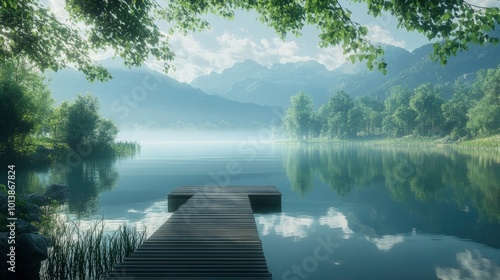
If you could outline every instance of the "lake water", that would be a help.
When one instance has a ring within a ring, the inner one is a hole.
[[[398,148],[334,145],[281,146],[253,141],[237,141],[222,143],[178,143],[152,142],[142,143],[141,152],[135,158],[71,163],[57,168],[17,171],[25,174],[24,183],[32,186],[63,182],[72,188],[67,211],[88,221],[103,217],[110,229],[122,223],[146,225],[150,232],[161,225],[170,215],[167,211],[167,194],[181,185],[276,185],[283,194],[281,213],[255,215],[268,265],[275,279],[500,279],[500,154],[496,152],[477,152],[435,148]]]

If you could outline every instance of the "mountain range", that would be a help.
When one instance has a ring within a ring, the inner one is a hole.
[[[112,119],[120,126],[135,125],[146,125],[154,127],[165,127],[180,122],[191,124],[203,124],[210,123],[216,125],[223,122],[238,126],[243,125],[268,123],[274,118],[275,114],[272,107],[234,101],[215,95],[209,95],[184,83],[179,82],[167,76],[143,66],[139,68],[128,69],[123,67],[117,67],[115,62],[109,60],[102,63],[113,75],[113,79],[105,83],[97,82],[90,83],[85,79],[84,75],[73,69],[65,69],[49,75],[49,83],[53,97],[57,103],[66,100],[74,100],[79,93],[91,92],[99,98],[102,116]]]
[[[321,64],[315,61],[275,64],[268,68],[250,60],[239,62],[219,73],[211,73],[194,79],[190,84],[182,83],[145,66],[129,69],[123,67],[121,63],[111,60],[107,60],[101,63],[112,72],[114,78],[106,83],[95,82],[91,84],[85,80],[84,75],[73,69],[65,69],[49,76],[53,96],[57,102],[74,99],[78,93],[93,92],[100,100],[102,114],[123,126],[139,124],[157,127],[167,127],[179,122],[198,125],[209,123],[213,124],[228,123],[238,127],[260,124],[268,124],[275,119],[277,114],[290,105],[290,97],[302,90],[312,96],[316,108],[327,102],[330,96],[341,90],[352,96],[367,95],[384,99],[388,96],[391,87],[400,85],[413,88],[425,83],[451,84],[457,79],[465,77],[471,81],[479,69],[496,68],[500,63],[500,48],[494,45],[482,46],[470,46],[469,50],[450,58],[445,66],[431,59],[432,45],[425,45],[411,52],[395,46],[383,45],[388,72],[386,76],[377,70],[369,71],[364,63],[346,63],[331,71]]]
[[[440,84],[452,83],[457,79],[464,77],[473,77],[478,70],[497,67],[500,63],[500,48],[494,45],[481,46],[471,45],[468,51],[460,52],[455,56],[450,57],[446,65],[442,65],[438,62],[431,59],[430,55],[433,49],[432,43],[421,47],[411,52],[401,48],[389,45],[381,45],[385,52],[385,60],[388,64],[386,76],[377,70],[369,71],[364,63],[345,63],[331,72],[323,65],[315,61],[280,64],[275,64],[268,68],[249,60],[237,63],[220,73],[211,73],[194,79],[190,84],[194,87],[213,95],[218,95],[228,99],[243,102],[250,102],[261,105],[285,108],[290,104],[290,97],[302,90],[313,97],[316,108],[328,101],[331,95],[342,90],[353,97],[363,95],[367,95],[384,99],[388,96],[391,87],[402,86],[413,88],[425,83]]]

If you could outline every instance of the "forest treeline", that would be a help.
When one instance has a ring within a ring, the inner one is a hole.
[[[384,137],[400,137],[410,135],[431,137],[432,136],[443,137],[447,136],[454,140],[486,137],[500,133],[500,67],[494,69],[482,70],[476,73],[475,81],[468,83],[458,80],[452,86],[452,96],[444,99],[446,86],[440,85],[423,84],[414,89],[410,89],[403,87],[392,87],[385,100],[366,96],[359,96],[353,99],[344,91],[339,92],[332,96],[327,103],[322,105],[318,110],[314,110],[313,100],[307,93],[301,92],[291,98],[291,104],[287,110],[284,119],[285,129],[290,137],[302,140],[315,138],[342,139],[367,136]]]
[[[92,151],[107,149],[111,150],[118,132],[118,128],[113,121],[100,116],[98,99],[90,93],[79,95],[71,102],[65,101],[56,107],[51,96],[51,92],[44,80],[44,76],[32,67],[23,59],[0,62],[0,120],[0,155],[6,158],[13,158],[31,156],[41,149],[50,150],[65,150],[72,149],[80,154],[87,155]],[[121,145],[117,145],[122,149],[127,147]]]

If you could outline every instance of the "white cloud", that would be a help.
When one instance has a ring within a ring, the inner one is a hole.
[[[216,41],[217,41],[219,45],[219,49],[217,51],[217,56],[222,58],[231,60],[231,66],[235,62],[244,60],[245,59],[251,59],[257,61],[261,61],[266,55],[267,51],[263,49],[262,45],[254,41],[252,37],[247,37],[241,38],[233,34],[225,32],[221,35],[216,37]]]
[[[316,60],[320,63],[324,65],[328,70],[332,70],[338,67],[346,61],[346,57],[343,53],[342,49],[339,45],[335,47],[330,47],[319,49]]]
[[[331,228],[339,228],[343,230],[345,240],[346,239],[348,239],[350,235],[354,232],[349,228],[348,223],[346,216],[342,213],[337,211],[332,208],[329,208],[325,216],[320,216],[319,221],[320,225],[325,225]]]
[[[264,48],[270,48],[270,45],[267,39],[261,39],[260,41]]]
[[[284,42],[278,38],[273,38],[273,40],[272,41],[275,47],[276,51],[276,53],[280,55],[281,56],[290,57],[288,56],[293,56],[294,54],[298,49],[298,48],[295,42],[291,41],[292,42]],[[271,53],[273,52],[272,48],[268,48]]]
[[[208,74],[207,69],[210,65],[218,66],[216,65],[227,65],[229,62],[222,59],[217,60],[213,52],[203,47],[201,43],[194,39],[193,35],[188,35],[184,36],[175,34],[169,38],[170,47],[175,53],[175,59],[172,63],[176,69],[169,72],[169,75],[181,81],[189,81],[194,77],[205,74]],[[146,64],[153,69],[160,71],[163,71],[163,62],[149,60]]]
[[[437,278],[444,280],[489,280],[500,279],[500,267],[496,266],[490,259],[483,258],[479,252],[472,253],[467,250],[465,252],[461,252],[457,253],[456,258],[459,264],[459,268],[455,268],[445,267],[446,268],[438,267],[435,268]]]
[[[262,235],[268,235],[272,233],[285,237],[293,237],[294,239],[298,239],[307,237],[307,233],[311,228],[314,222],[314,218],[307,216],[295,217],[287,215],[283,213],[279,215],[272,215],[260,216],[256,218],[256,224],[262,226]]]
[[[396,46],[403,48],[405,47],[405,42],[401,40],[399,41],[393,38],[391,35],[389,30],[384,29],[379,25],[365,25],[368,29],[368,33],[367,38],[373,42],[377,42]]]
[[[256,61],[258,63],[268,67],[275,63],[300,62],[298,61],[316,60],[324,64],[330,69],[337,67],[345,61],[341,51],[336,48],[321,49],[316,56],[305,55],[301,54],[301,47],[294,41],[283,41],[276,37],[271,39],[238,36],[231,33],[225,32],[215,38],[216,48],[210,48],[197,39],[192,35],[182,35],[176,34],[170,37],[170,42],[171,48],[175,53],[176,57],[173,63],[176,69],[168,74],[176,79],[184,82],[188,82],[201,75],[207,74],[212,71],[221,72],[225,69],[231,67],[234,63],[248,59]],[[160,63],[151,61],[147,64],[154,69],[160,70]]]
[[[468,2],[468,3],[479,6],[484,7],[500,7],[500,1],[496,0],[471,0],[466,2]]]
[[[399,243],[402,243],[404,240],[403,236],[397,235],[386,235],[380,238],[372,238],[366,237],[367,240],[375,244],[377,248],[381,251],[385,251],[386,252],[392,249],[393,246]]]

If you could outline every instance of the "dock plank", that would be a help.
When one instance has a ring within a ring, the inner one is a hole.
[[[273,279],[268,269],[254,218],[254,213],[268,213],[281,211],[281,193],[274,186],[244,186],[222,187],[192,186],[181,186],[169,194],[168,199],[169,211],[174,212],[170,218],[149,238],[133,253],[121,263],[115,266],[107,279],[131,279],[138,280],[161,279],[201,279],[205,280],[216,279]]]

